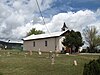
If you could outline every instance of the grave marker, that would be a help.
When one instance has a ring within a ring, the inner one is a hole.
[[[51,59],[51,63],[52,65],[55,64],[55,58],[54,60],[55,54],[52,54]]]
[[[39,48],[38,54],[41,55],[42,54]]]
[[[76,60],[74,60],[74,65],[77,66],[78,65]]]

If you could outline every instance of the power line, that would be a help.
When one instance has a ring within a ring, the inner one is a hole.
[[[49,33],[50,33],[49,29],[47,27],[44,19],[42,13],[39,5],[38,0],[36,0],[37,5],[41,16],[43,21],[43,23],[45,26],[48,32]]]

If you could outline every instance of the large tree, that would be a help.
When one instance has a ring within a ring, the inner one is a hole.
[[[35,28],[32,28],[27,34],[27,36],[34,34],[34,35],[41,34],[46,33],[40,30],[36,30]]]
[[[95,47],[99,45],[100,45],[100,35],[97,34],[98,32],[96,28],[97,27],[89,27],[91,28],[87,27],[83,32],[86,42],[89,44],[89,52],[95,52]]]
[[[78,52],[79,46],[80,48],[83,44],[82,37],[80,32],[76,32],[72,30],[68,32],[70,33],[64,37],[66,38],[64,38],[62,44],[66,47],[72,48],[71,49],[71,53],[74,46],[75,49],[75,52]]]

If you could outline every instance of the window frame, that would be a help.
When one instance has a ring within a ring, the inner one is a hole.
[[[37,46],[35,45],[35,41],[33,41],[33,47]]]
[[[46,40],[45,42],[45,46],[46,48],[48,44]]]

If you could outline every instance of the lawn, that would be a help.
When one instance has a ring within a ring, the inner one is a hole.
[[[51,63],[51,59],[47,57],[49,57],[49,54],[47,53],[42,53],[42,55],[38,55],[38,53],[34,52],[33,51],[33,55],[30,56],[29,54],[26,54],[26,52],[18,51],[0,51],[0,71],[1,75],[82,75],[84,64],[89,62],[91,60],[96,59],[100,56],[94,55],[95,56],[91,55],[68,55],[70,56],[63,54],[59,54],[59,56],[57,57],[55,57],[55,63],[53,66]],[[73,61],[76,60],[78,63],[78,65],[76,66],[73,65]],[[12,53],[10,54],[10,56],[8,52]]]

